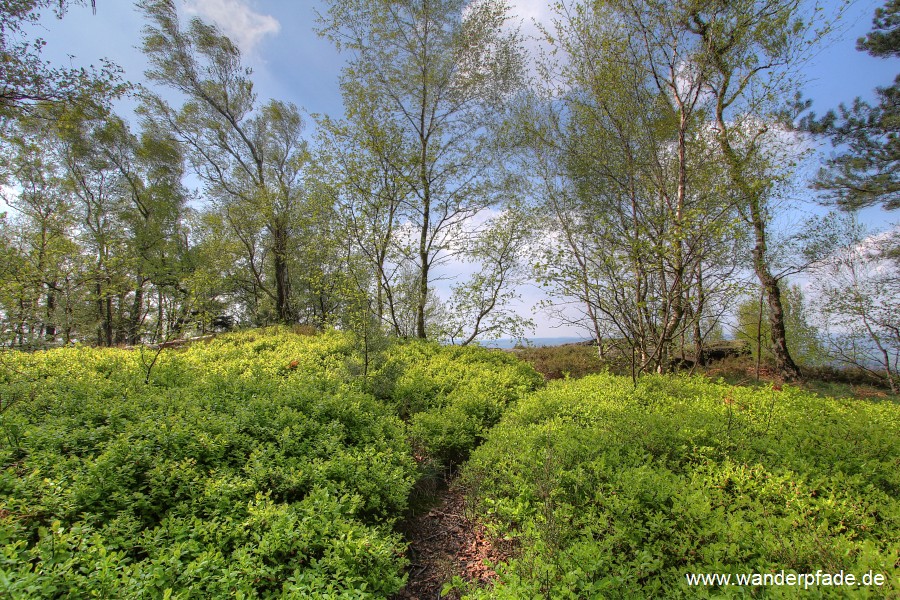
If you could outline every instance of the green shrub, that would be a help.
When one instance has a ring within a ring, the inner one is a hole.
[[[683,377],[646,377],[633,389],[629,379],[593,375],[578,381],[557,382],[519,402],[489,434],[486,442],[474,452],[463,474],[481,513],[497,534],[518,539],[519,555],[500,569],[501,581],[492,589],[470,591],[471,597],[513,598],[688,597],[707,594],[742,595],[749,593],[792,596],[797,588],[747,589],[687,587],[687,573],[767,573],[772,571],[882,573],[888,577],[888,587],[870,590],[878,596],[896,595],[900,568],[900,438],[900,410],[895,404],[831,400],[786,387],[782,390],[731,387]],[[844,596],[846,588],[819,588],[815,594]]]
[[[414,341],[395,346],[389,352],[383,371],[392,374],[393,382],[391,393],[387,401],[402,418],[409,420],[411,440],[442,466],[453,466],[465,460],[473,448],[481,442],[487,430],[496,424],[505,410],[542,384],[542,377],[529,366],[508,353],[477,347],[442,346],[432,343]]]
[[[223,335],[210,342],[161,353],[145,386],[149,357],[136,351],[71,348],[32,354],[6,353],[0,375],[0,396],[16,400],[0,417],[0,596],[20,598],[89,597],[256,598],[309,597],[311,588],[322,590],[322,597],[382,598],[403,586],[404,544],[391,528],[404,512],[417,473],[405,424],[383,403],[357,389],[345,367],[352,346],[342,333],[301,336],[282,329]]]
[[[464,459],[507,408],[542,382],[532,369],[504,353],[415,342],[388,347],[377,371],[369,378],[358,377],[352,339],[342,334],[299,335],[283,327],[225,335],[184,348],[163,351],[152,366],[153,352],[75,347],[32,354],[8,353],[0,370],[0,390],[3,400],[0,433],[0,595],[27,598],[79,597],[166,598],[387,597],[403,586],[404,544],[391,528],[405,512],[418,472],[411,443],[444,466]]]

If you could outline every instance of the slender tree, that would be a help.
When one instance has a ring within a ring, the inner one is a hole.
[[[514,339],[524,339],[528,329],[533,327],[533,323],[510,310],[510,304],[518,298],[518,288],[527,281],[525,263],[528,249],[533,240],[534,222],[532,217],[524,207],[513,205],[486,223],[474,238],[466,254],[478,270],[467,280],[454,285],[449,305],[449,318],[443,326],[444,335],[456,344],[467,345],[478,339],[497,339],[504,335]]]
[[[871,232],[858,221],[855,214],[849,213],[822,224],[832,229],[834,237],[833,252],[822,263],[823,267],[814,283],[818,293],[818,305],[825,324],[827,349],[832,360],[859,370],[888,385],[894,394],[900,393],[900,264],[897,260],[900,238],[896,230],[878,233]]]
[[[42,119],[23,115],[5,137],[6,149],[3,166],[13,187],[3,198],[7,205],[15,211],[20,229],[16,237],[23,261],[15,275],[10,273],[9,282],[17,281],[22,285],[21,292],[31,297],[20,302],[20,310],[28,305],[32,311],[27,317],[36,336],[32,343],[55,343],[59,327],[62,290],[62,281],[70,274],[72,263],[66,259],[78,251],[74,241],[76,217],[75,207],[69,194],[63,189],[61,167],[46,140],[46,132],[42,125]],[[15,328],[22,332],[27,325],[21,321]],[[16,314],[7,309],[5,314]]]
[[[127,243],[131,266],[129,274],[133,282],[132,301],[121,335],[131,344],[136,345],[141,341],[143,323],[148,313],[146,298],[151,285],[160,293],[178,298],[174,303],[183,307],[190,292],[183,283],[190,269],[185,220],[187,193],[181,182],[184,172],[184,163],[180,146],[154,128],[136,136],[121,118],[111,114],[94,135],[94,151],[104,157],[117,173],[120,186],[119,194],[123,197],[121,220],[127,234]]]
[[[738,195],[738,207],[753,235],[754,243],[752,253],[753,267],[763,289],[767,301],[773,352],[779,375],[789,380],[799,378],[800,370],[792,358],[786,342],[785,319],[779,279],[772,270],[769,227],[772,216],[770,201],[775,181],[771,174],[772,155],[767,151],[775,129],[787,130],[784,107],[797,90],[796,67],[803,59],[811,44],[809,37],[818,35],[805,13],[802,0],[746,0],[724,3],[713,0],[677,3],[674,22],[687,34],[693,36],[698,50],[697,63],[704,80],[703,89],[714,97],[713,117],[722,158],[727,168],[729,181]]]
[[[579,297],[595,335],[625,342],[627,352],[637,358],[636,371],[665,369],[675,353],[675,344],[705,313],[704,265],[711,264],[710,253],[720,239],[734,232],[733,198],[710,185],[717,152],[708,132],[709,99],[703,92],[703,76],[696,67],[697,48],[666,11],[626,0],[558,6],[558,17],[548,38],[565,57],[558,65],[545,65],[545,80],[550,82],[537,113],[530,112],[522,119],[530,133],[533,156],[544,179],[545,205],[556,228],[557,247],[544,257],[542,278],[568,296]]]
[[[401,132],[403,153],[389,157],[395,172],[406,174],[406,183],[413,197],[409,219],[417,231],[413,255],[416,262],[415,335],[426,338],[426,317],[434,268],[447,256],[453,240],[463,235],[468,221],[477,213],[497,203],[503,191],[498,174],[500,163],[494,132],[506,101],[520,86],[524,72],[518,33],[505,31],[507,7],[502,0],[467,1],[463,0],[333,0],[320,20],[320,32],[352,55],[344,73],[345,86],[360,86],[365,92],[349,96],[348,113],[356,110],[352,98],[365,98],[375,103],[390,124],[388,130]]]
[[[409,255],[401,228],[410,216],[412,193],[408,183],[412,166],[403,164],[403,140],[400,130],[391,127],[390,119],[381,118],[379,107],[373,103],[354,99],[350,104],[355,108],[342,123],[325,117],[321,121],[322,140],[319,146],[317,179],[328,182],[339,207],[339,216],[352,254],[359,254],[366,272],[354,275],[361,282],[357,287],[375,297],[371,312],[377,322],[386,325],[398,336],[405,330],[399,316],[405,311],[398,303],[400,299],[399,278]],[[345,86],[345,99],[352,94],[367,91],[355,86]]]

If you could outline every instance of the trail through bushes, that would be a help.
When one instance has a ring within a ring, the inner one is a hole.
[[[17,598],[146,597],[177,598],[409,598],[441,592],[469,598],[562,598],[740,596],[791,597],[796,589],[686,586],[688,573],[854,572],[884,574],[887,584],[864,591],[874,597],[896,597],[900,567],[900,413],[896,403],[827,399],[788,386],[750,389],[684,377],[643,377],[634,388],[630,380],[605,374],[544,384],[537,372],[508,353],[414,342],[394,345],[370,358],[362,377],[353,338],[341,333],[300,336],[281,329],[233,334],[159,354],[148,381],[146,357],[138,350],[69,348],[31,354],[5,353],[0,371],[0,596]],[[429,505],[441,479],[458,471],[458,485]],[[845,595],[846,589],[819,588],[815,596]]]
[[[381,369],[368,379],[354,374],[355,351],[351,337],[337,333],[303,337],[281,329],[228,335],[187,348],[162,351],[146,386],[146,361],[139,350],[69,348],[31,354],[7,353],[0,374],[3,405],[0,445],[0,596],[20,598],[102,597],[384,598],[399,591],[405,582],[406,543],[394,527],[406,513],[414,483],[463,460],[506,407],[540,382],[535,372],[513,359],[481,349],[456,349],[416,343],[396,346],[380,357]]]

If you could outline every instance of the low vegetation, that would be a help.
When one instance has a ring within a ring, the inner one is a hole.
[[[399,533],[424,484],[460,470],[473,512],[511,560],[494,568],[500,577],[488,587],[455,581],[455,593],[475,598],[580,598],[636,594],[653,597],[746,592],[736,588],[686,587],[689,573],[849,572],[885,574],[888,584],[874,591],[877,596],[897,593],[900,528],[900,409],[892,401],[834,400],[788,386],[740,386],[679,375],[631,377],[603,374],[549,382],[513,353],[414,341],[387,345],[368,357],[364,375],[356,338],[341,332],[306,335],[282,328],[230,334],[162,352],[74,347],[34,353],[7,352],[0,357],[0,595],[18,598],[104,597],[385,598],[397,593],[407,583],[407,540]]]
[[[447,515],[458,525],[477,515],[497,538],[500,560],[492,586],[454,581],[446,591],[475,598],[576,598],[794,594],[794,588],[687,587],[686,574],[869,572],[888,578],[871,594],[900,597],[900,412],[895,402],[858,398],[900,394],[900,233],[861,208],[900,209],[900,144],[896,144],[900,80],[817,117],[803,101],[810,61],[842,26],[854,3],[801,0],[569,0],[534,10],[544,52],[532,57],[506,0],[324,0],[316,3],[315,31],[346,59],[328,103],[340,112],[303,109],[289,80],[283,98],[258,98],[250,62],[268,60],[240,32],[249,17],[266,23],[256,42],[281,30],[278,14],[293,3],[231,1],[227,17],[171,0],[137,0],[123,58],[148,70],[130,74],[72,39],[69,56],[101,67],[55,66],[35,33],[87,0],[0,1],[0,505],[0,598],[395,598],[411,576],[407,526],[442,481],[461,474],[476,513]],[[544,324],[584,328],[605,345],[505,352],[438,345],[522,337]],[[856,46],[877,58],[900,57],[900,0],[876,9],[872,30]],[[82,31],[125,23],[112,2],[89,2],[100,18]],[[835,209],[809,220],[792,198],[807,198]],[[430,511],[464,512],[458,486]],[[827,138],[842,152],[826,161],[806,149]],[[289,20],[283,38],[302,42],[301,18]],[[518,309],[543,304],[546,322],[534,323]]]
[[[671,597],[760,593],[761,589],[687,587],[687,573],[851,572],[884,574],[890,584],[872,591],[879,597],[896,593],[900,562],[896,540],[900,539],[900,443],[896,435],[900,421],[897,404],[822,398],[792,387],[747,388],[685,377],[643,377],[635,388],[627,378],[599,374],[574,381],[554,382],[517,405],[474,453],[464,473],[478,511],[499,538],[512,540],[519,548],[518,557],[499,568],[501,579],[492,589],[469,590],[472,598],[512,598]],[[765,594],[792,596],[797,589],[769,587]],[[847,594],[846,588],[819,588],[819,593]]]
[[[414,343],[398,346],[391,351],[382,372],[397,374],[388,401],[396,413],[408,421],[411,441],[441,468],[451,468],[465,460],[473,448],[481,443],[486,432],[498,422],[505,409],[542,384],[543,380],[533,368],[506,353],[479,348],[461,347],[443,347],[433,344]]]
[[[600,373],[612,366],[609,362],[600,359],[596,347],[579,344],[542,347],[530,347],[514,348],[513,353],[517,356],[531,365],[548,380],[567,378],[578,378],[590,374]]]
[[[289,597],[386,597],[404,585],[405,544],[393,527],[406,510],[410,493],[423,470],[415,460],[432,465],[465,457],[500,416],[504,406],[537,386],[541,377],[511,357],[478,348],[444,348],[419,342],[391,347],[383,358],[379,397],[369,392],[374,382],[353,375],[355,352],[351,337],[337,333],[303,337],[281,329],[228,335],[184,349],[163,351],[153,368],[149,385],[144,384],[152,357],[137,350],[69,348],[31,354],[4,353],[0,381],[3,404],[0,454],[0,595],[19,598],[87,597],[258,598]]]
[[[752,386],[765,386],[783,383],[771,358],[756,359],[748,345],[739,341],[718,341],[706,345],[703,364],[697,365],[688,351],[683,358],[676,356],[669,369],[677,372],[703,375],[712,381],[723,380],[731,385]],[[630,363],[617,348],[607,349],[603,360],[599,357],[597,347],[580,344],[567,344],[559,346],[515,348],[512,352],[519,358],[528,363],[547,380],[564,379],[576,379],[593,374],[607,373],[631,377]],[[840,398],[880,399],[893,397],[883,373],[863,370],[852,366],[816,366],[803,364],[803,378],[794,384],[799,388],[822,395]]]

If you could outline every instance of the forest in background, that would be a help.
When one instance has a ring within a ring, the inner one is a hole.
[[[800,0],[680,1],[614,0],[562,3],[545,35],[548,54],[529,57],[502,0],[330,1],[316,28],[348,57],[340,78],[345,114],[317,116],[312,137],[298,107],[276,99],[260,101],[237,46],[212,24],[182,16],[173,0],[142,0],[138,5],[146,24],[140,44],[152,67],[137,83],[109,62],[95,69],[56,68],[41,59],[42,41],[29,35],[41,12],[58,12],[84,2],[29,0],[2,4],[0,31],[3,195],[8,208],[0,222],[0,334],[6,347],[34,349],[80,342],[101,346],[160,344],[186,335],[279,323],[334,327],[351,332],[369,349],[390,338],[429,338],[463,345],[491,337],[525,337],[529,320],[509,308],[526,280],[543,284],[559,320],[581,324],[598,341],[598,352],[629,356],[634,373],[660,372],[687,358],[703,363],[704,348],[731,324],[773,361],[782,378],[796,379],[805,365],[841,363],[864,370],[897,392],[900,351],[898,239],[894,231],[867,232],[853,212],[869,205],[897,208],[896,81],[877,91],[877,103],[856,102],[817,117],[802,100],[802,68],[840,19]],[[807,184],[798,174],[809,168],[806,136],[828,136],[838,150],[811,181],[836,211],[785,234],[772,228]],[[877,57],[896,58],[898,2],[890,1],[876,14],[872,31],[857,47]],[[474,276],[454,282],[446,299],[435,288],[449,262],[473,264]],[[140,104],[136,116],[115,114],[113,102],[128,94]],[[788,280],[801,274],[812,281],[805,296]],[[187,176],[199,182],[199,190],[186,189]]]

